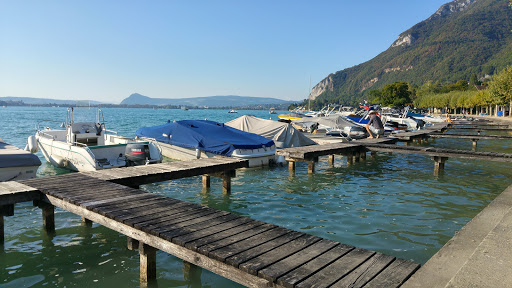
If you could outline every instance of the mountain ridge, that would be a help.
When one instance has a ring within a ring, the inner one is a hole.
[[[432,15],[425,20],[418,23],[400,34],[390,47],[369,61],[330,74],[314,86],[308,98],[317,102],[321,105],[334,102],[345,104],[355,104],[361,100],[369,90],[382,88],[386,84],[390,84],[397,81],[402,81],[419,86],[428,81],[439,81],[443,83],[454,83],[458,80],[468,80],[473,73],[480,78],[491,75],[512,63],[512,32],[512,10],[508,5],[508,1],[498,0],[456,0],[443,5]]]
[[[136,93],[132,94],[121,102],[120,105],[179,105],[197,107],[207,106],[208,107],[223,107],[230,106],[237,107],[251,105],[282,104],[293,103],[298,101],[288,101],[275,98],[243,96],[232,95],[196,97],[186,98],[153,98]]]

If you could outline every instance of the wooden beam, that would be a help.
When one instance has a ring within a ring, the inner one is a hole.
[[[332,154],[327,156],[329,157],[328,160],[329,167],[334,167],[335,157],[335,156],[336,155]]]
[[[54,206],[49,204],[47,205],[42,205],[41,210],[42,208],[43,225],[47,232],[54,232],[55,230],[54,211]]]
[[[155,248],[166,252],[193,264],[201,267],[221,276],[229,279],[242,285],[250,287],[259,287],[264,288],[272,286],[271,282],[265,279],[260,278],[257,276],[246,273],[232,266],[210,258],[201,254],[175,244],[158,237],[113,220],[80,206],[77,206],[57,198],[50,195],[43,195],[44,201],[78,215],[82,216],[108,228],[145,243]]]
[[[139,241],[130,237],[127,237],[127,246],[128,250],[133,251],[133,250],[137,250],[139,246]]]
[[[209,175],[202,175],[202,185],[203,189],[207,189],[210,188],[211,180]]]
[[[444,164],[448,159],[448,157],[433,156],[432,159],[433,160],[435,161],[435,165],[434,174],[436,176],[438,176],[440,172],[442,172],[444,169]]]
[[[295,173],[296,167],[296,162],[290,159],[286,159],[288,160],[288,166],[289,174],[292,175]]]
[[[88,227],[92,227],[92,221],[84,217],[81,217],[81,220],[82,224]]]
[[[223,194],[230,194],[231,192],[231,174],[229,173],[223,173],[222,180]]]
[[[315,162],[313,161],[309,161],[308,164],[308,174],[313,174],[315,170]]]
[[[156,280],[156,253],[157,249],[151,246],[141,242],[139,242],[140,266],[140,283],[146,283],[152,280]]]

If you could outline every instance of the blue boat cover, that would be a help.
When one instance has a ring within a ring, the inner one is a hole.
[[[226,126],[222,123],[206,120],[183,120],[161,125],[141,128],[136,131],[136,135],[139,137],[153,138],[160,142],[178,146],[180,147],[197,149],[219,155],[226,156],[230,156],[235,149],[258,149],[264,147],[270,147],[274,145],[273,141],[256,134],[246,132]]]

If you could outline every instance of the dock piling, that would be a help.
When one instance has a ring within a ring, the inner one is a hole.
[[[289,174],[292,175],[295,173],[296,167],[296,162],[289,159],[286,160],[288,160],[288,164]]]
[[[477,147],[477,143],[479,139],[475,138],[470,140],[472,140],[472,150],[475,151],[476,151]]]
[[[334,167],[335,156],[336,155],[332,154],[327,156],[329,157],[328,159],[328,163],[329,167],[332,167],[330,168]]]
[[[202,175],[202,183],[203,189],[207,189],[210,188],[210,176],[205,174],[206,175]]]
[[[0,244],[3,244],[5,240],[4,239],[4,216],[13,216],[14,214],[14,204],[10,204],[8,205],[4,205],[0,206]]]
[[[233,173],[231,173],[230,173],[231,171],[227,171],[222,173],[222,177],[221,177],[223,181],[222,188],[223,186],[223,194],[230,194],[231,192],[231,178]],[[233,169],[232,172],[234,172],[234,170]]]
[[[127,237],[127,246],[128,250],[133,251],[133,250],[137,250],[139,246],[139,241],[130,237]]]
[[[308,174],[313,174],[315,170],[315,161],[308,161]]]
[[[140,264],[140,282],[144,283],[152,280],[156,280],[156,253],[157,249],[144,243],[140,242],[139,244]]]
[[[444,164],[448,159],[448,157],[434,156],[433,155],[432,160],[436,161],[435,162],[434,175],[437,176],[438,176],[440,172],[444,170]]]
[[[41,208],[42,212],[43,224],[44,227],[47,232],[54,232],[55,230],[54,211],[54,207],[53,205],[43,201],[35,200],[34,199],[33,204],[33,205],[38,207]]]

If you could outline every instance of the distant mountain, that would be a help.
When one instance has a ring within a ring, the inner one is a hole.
[[[78,104],[83,105],[93,105],[104,104],[104,103],[96,101],[88,100],[67,100],[47,99],[41,98],[21,97],[0,97],[0,101],[10,101],[17,102],[21,101],[26,104],[33,105],[53,105],[51,104],[60,105],[72,105],[74,106]]]
[[[287,104],[295,101],[289,101],[273,98],[253,97],[229,95],[227,96],[212,96],[204,97],[182,98],[173,99],[165,98],[151,98],[137,93],[133,93],[119,104],[124,105],[171,105],[196,106],[203,107],[201,106],[214,107],[239,107],[251,105],[268,104]]]
[[[397,40],[385,51],[365,63],[330,74],[313,88],[309,98],[321,104],[325,103],[340,102],[346,104],[353,104],[359,102],[369,90],[381,88],[396,81],[403,81],[420,86],[428,81],[438,81],[442,84],[453,83],[459,80],[469,81],[473,73],[479,78],[494,74],[512,63],[512,9],[508,5],[510,1],[500,0],[456,0],[441,6],[432,16],[400,34]]]

